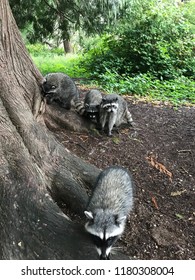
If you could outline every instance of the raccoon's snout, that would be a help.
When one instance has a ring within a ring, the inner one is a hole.
[[[109,247],[103,246],[102,245],[101,249],[98,250],[99,255],[99,259],[102,260],[109,260],[110,258],[110,251],[111,247],[107,248]]]
[[[103,254],[101,254],[99,259],[102,260],[110,260],[110,254],[108,255],[101,253]]]

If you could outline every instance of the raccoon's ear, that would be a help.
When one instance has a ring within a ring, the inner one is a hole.
[[[84,213],[89,220],[90,220],[94,219],[93,214],[91,211],[84,211]]]
[[[106,101],[106,97],[102,97],[102,101]]]
[[[126,220],[126,216],[123,216],[115,215],[115,223],[118,225],[122,223],[122,222]]]
[[[89,108],[89,104],[87,103],[86,102],[85,107]]]

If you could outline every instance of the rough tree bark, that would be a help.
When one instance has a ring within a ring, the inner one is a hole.
[[[99,172],[97,168],[86,163],[72,154],[57,141],[41,120],[40,111],[41,106],[40,85],[42,77],[31,60],[24,45],[12,14],[7,0],[0,0],[0,7],[0,259],[97,259],[96,253],[87,235],[83,230],[83,226],[69,219],[61,210],[55,201],[59,196],[71,211],[82,215],[88,196],[85,188],[92,186]]]

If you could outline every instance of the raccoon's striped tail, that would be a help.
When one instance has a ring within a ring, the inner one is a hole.
[[[79,115],[84,115],[85,111],[85,109],[84,102],[80,100],[76,100],[74,103],[74,107],[76,111]]]
[[[128,109],[127,107],[126,110],[125,116],[127,120],[127,121],[130,125],[134,126],[134,122],[131,114],[129,110]]]

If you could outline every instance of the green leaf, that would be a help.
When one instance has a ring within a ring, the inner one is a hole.
[[[180,219],[184,219],[184,216],[180,214],[176,213],[175,216]]]

